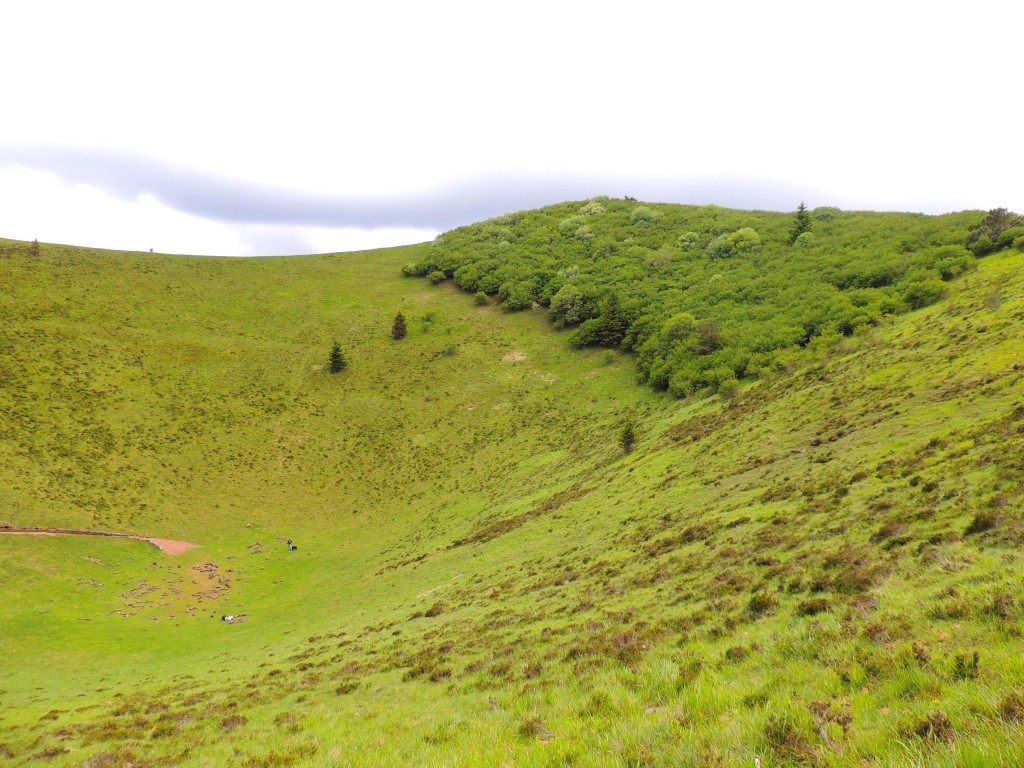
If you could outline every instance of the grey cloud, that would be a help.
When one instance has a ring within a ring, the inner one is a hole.
[[[810,205],[847,205],[847,201],[825,198],[820,191],[808,187],[765,180],[733,178],[706,179],[632,178],[622,175],[491,175],[412,194],[374,196],[314,194],[266,185],[174,165],[148,156],[111,151],[37,147],[0,147],[0,166],[19,166],[51,172],[69,182],[90,184],[127,201],[147,194],[178,211],[229,224],[283,226],[354,227],[364,229],[399,227],[442,230],[514,211],[604,194],[615,197],[628,195],[645,201],[719,205],[746,209],[791,210],[803,199]]]
[[[302,254],[314,253],[315,247],[298,231],[293,227],[280,226],[243,225],[234,229],[245,252],[251,254],[275,254],[279,255]]]

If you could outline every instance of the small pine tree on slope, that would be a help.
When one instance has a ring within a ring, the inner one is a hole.
[[[788,242],[790,245],[794,244],[799,236],[804,233],[810,231],[811,227],[811,218],[807,210],[805,205],[802,201],[794,215],[794,221],[789,233]]]
[[[407,334],[407,328],[405,319],[402,313],[400,311],[394,318],[392,330],[392,335],[395,340],[402,340]]]
[[[347,365],[347,361],[341,348],[339,343],[335,341],[330,352],[329,365],[329,371],[333,374],[340,373]]]

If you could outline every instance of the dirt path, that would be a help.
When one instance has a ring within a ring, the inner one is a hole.
[[[64,535],[91,536],[125,538],[148,542],[167,554],[172,556],[181,554],[199,546],[192,543],[181,541],[119,533],[76,529],[46,528],[0,527],[0,534],[33,535],[45,535],[49,536]]]

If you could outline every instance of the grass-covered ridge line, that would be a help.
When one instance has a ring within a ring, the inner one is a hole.
[[[975,258],[1024,236],[1021,217],[1003,210],[931,216],[894,213],[845,212],[829,207],[789,214],[638,202],[604,198],[506,215],[439,235],[425,258],[404,268],[407,275],[427,275],[434,284],[451,277],[464,290],[495,296],[506,310],[544,306],[554,327],[575,327],[568,343],[576,347],[595,345],[636,351],[639,376],[655,388],[681,397],[701,390],[734,392],[739,380],[773,374],[790,367],[795,354],[816,339],[846,335],[895,313],[930,305],[946,294],[945,282],[974,269]]]
[[[631,356],[603,349],[570,350],[541,312],[507,312],[450,287],[400,277],[401,265],[425,258],[427,245],[358,254],[239,260],[125,254],[0,242],[0,524],[91,528],[190,540],[201,548],[171,559],[144,544],[118,539],[0,537],[0,763],[55,766],[742,765],[911,766],[1018,766],[1024,719],[1022,462],[1024,451],[1024,256],[1012,248],[990,253],[927,308],[888,316],[848,337],[812,339],[790,367],[723,397],[678,401],[636,384]],[[349,363],[340,374],[326,370],[335,339]],[[626,422],[636,424],[631,453],[619,443]],[[398,311],[408,320],[405,339],[391,337]],[[246,613],[244,624],[217,622],[223,613]]]

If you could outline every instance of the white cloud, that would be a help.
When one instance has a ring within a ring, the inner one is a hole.
[[[241,244],[241,255],[293,255],[300,254],[346,252],[390,247],[395,245],[420,243],[431,240],[439,233],[435,230],[427,230],[412,228],[386,228],[362,229],[351,227],[307,227],[243,225],[232,227]]]
[[[83,184],[67,184],[51,173],[20,169],[0,169],[0,211],[4,237],[126,250],[143,251],[153,248],[157,251],[176,253],[238,253],[238,242],[230,229],[219,224],[172,210],[147,197],[130,202],[115,199],[95,187]]]
[[[118,199],[91,185],[66,183],[52,174],[33,170],[0,168],[0,222],[3,237],[124,250],[187,254],[241,256],[273,255],[360,250],[431,240],[437,231],[408,228],[382,228],[365,230],[353,227],[306,227],[227,224],[181,213],[145,195],[133,200]]]
[[[134,152],[208,172],[316,195],[402,195],[494,174],[686,178],[747,177],[821,189],[833,199],[855,199],[870,207],[1024,207],[1020,160],[1006,148],[1018,144],[1015,108],[1018,53],[999,32],[1024,27],[1024,5],[996,2],[911,4],[866,0],[856,5],[799,1],[706,3],[637,2],[627,5],[529,0],[512,5],[402,2],[342,3],[181,2],[160,5],[99,0],[88,4],[40,0],[3,9],[3,27],[19,30],[0,46],[0,71],[19,74],[0,85],[7,110],[0,141]],[[195,216],[176,220],[176,230],[210,238],[204,250],[250,247],[254,236],[219,224],[205,230]],[[99,215],[115,229],[89,229],[104,244],[137,240],[169,216],[153,213],[152,227],[137,234],[118,231],[123,216]],[[53,197],[47,211],[46,227],[77,215]],[[276,241],[298,243],[299,234],[278,233]]]

